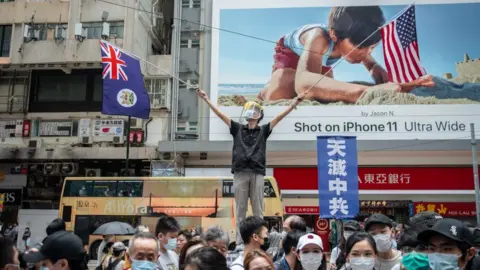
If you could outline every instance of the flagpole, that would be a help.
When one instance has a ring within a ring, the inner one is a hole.
[[[125,168],[125,176],[129,176],[131,175],[128,175],[129,167],[129,161],[130,143],[130,130],[131,120],[131,116],[128,116],[127,125],[126,140],[127,138],[126,147],[126,151]]]

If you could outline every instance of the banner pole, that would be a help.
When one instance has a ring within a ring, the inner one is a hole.
[[[470,123],[471,136],[472,156],[472,162],[474,177],[475,196],[476,206],[476,211],[477,227],[480,223],[480,193],[479,182],[478,163],[478,159],[477,144],[475,136],[475,127],[474,123]]]
[[[129,163],[130,142],[130,130],[131,120],[131,116],[128,116],[127,124],[126,141],[127,139],[126,146],[126,151],[125,168],[125,176],[129,176],[131,175],[128,175]]]

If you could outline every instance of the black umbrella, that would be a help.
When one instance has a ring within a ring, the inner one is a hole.
[[[106,223],[102,225],[95,230],[93,234],[96,235],[130,235],[135,234],[135,230],[130,224],[122,222],[115,222],[117,221],[113,222]]]

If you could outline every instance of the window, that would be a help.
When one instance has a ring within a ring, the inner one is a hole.
[[[71,75],[59,70],[37,70],[32,72],[32,78],[29,111],[33,112],[64,112],[87,111],[100,111],[102,98],[103,84],[101,76],[101,70],[95,69],[77,70],[73,69]]]
[[[85,197],[91,197],[93,194],[93,181],[70,181],[72,180],[66,181],[66,182],[63,196],[68,197],[78,197],[76,196]]]
[[[143,181],[138,180],[118,181],[74,181],[70,180],[66,182],[63,196],[68,197],[136,197],[142,197],[143,187]]]
[[[82,27],[86,29],[87,33],[86,35],[88,39],[100,39],[102,35],[102,33],[103,23],[99,22],[95,23],[84,23]],[[113,38],[118,38],[123,39],[124,35],[124,22],[108,22],[110,25],[110,37]]]
[[[188,40],[181,40],[180,44],[180,48],[188,48]]]
[[[117,195],[121,197],[142,197],[143,185],[143,181],[118,181],[118,190]]]
[[[200,8],[201,6],[201,0],[193,0],[193,8]]]
[[[100,197],[113,197],[116,195],[117,183],[116,181],[95,181],[94,184],[93,192],[93,196]]]
[[[0,25],[0,57],[9,57],[10,53],[10,48],[12,32],[12,26],[10,25]]]
[[[96,74],[94,75],[93,90],[93,101],[98,102],[102,102],[103,96],[103,79],[101,75],[102,74]]]
[[[152,109],[155,108],[159,108],[163,107],[168,108],[168,104],[167,103],[169,99],[168,98],[168,79],[147,79],[149,80],[145,80],[145,84],[149,97]]]
[[[190,6],[190,0],[182,0],[182,7],[185,8],[189,8]]]
[[[48,75],[39,77],[37,81],[37,102],[51,102],[74,101],[81,101],[85,100],[87,90],[85,86],[87,82],[87,74],[78,74],[74,75],[72,74],[69,76],[64,76]]]
[[[192,40],[191,43],[191,48],[199,48],[200,46],[200,41],[198,40]]]

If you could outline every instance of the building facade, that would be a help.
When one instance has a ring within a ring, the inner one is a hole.
[[[19,0],[0,1],[0,150],[1,174],[8,176],[0,181],[2,191],[10,189],[23,191],[22,207],[28,209],[57,209],[64,176],[150,175],[151,161],[157,159],[156,148],[159,140],[168,140],[170,136],[169,118],[172,107],[172,96],[178,89],[172,77],[174,66],[173,56],[180,53],[180,29],[175,27],[176,19],[175,12],[180,14],[181,2],[177,2],[161,0],[121,1],[67,0],[41,1]],[[129,123],[124,116],[101,115],[102,82],[99,39],[106,40],[141,59],[141,67],[151,104],[151,118],[147,120],[134,119]],[[15,168],[28,178],[25,183],[13,183],[18,176],[10,174]],[[18,212],[11,215],[3,214],[1,220],[13,222]],[[131,143],[128,169],[125,164],[127,142]],[[127,124],[131,133],[127,134]]]

